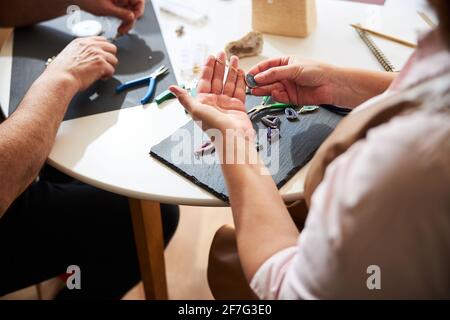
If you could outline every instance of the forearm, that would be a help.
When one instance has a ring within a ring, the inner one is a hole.
[[[230,200],[235,224],[241,263],[248,280],[252,278],[261,265],[276,253],[284,249],[295,245],[299,235],[298,231],[290,216],[275,184],[271,176],[262,174],[267,171],[260,159],[253,143],[247,141],[236,150],[247,155],[246,159],[259,159],[255,164],[248,161],[244,164],[223,164],[222,168],[230,195]]]
[[[341,68],[337,67],[333,73],[333,93],[333,101],[336,105],[353,108],[374,97],[381,94],[386,91],[397,75],[396,73],[370,71],[361,69],[345,68]]]
[[[48,76],[44,73],[32,86],[16,111],[4,122],[0,126],[0,205],[0,217],[17,197],[32,183],[50,153],[58,128],[63,118],[68,105],[77,90],[72,79],[62,77],[57,78]]]
[[[77,0],[13,0],[0,1],[0,27],[16,27],[27,26],[64,15],[68,6],[72,4],[77,4]]]

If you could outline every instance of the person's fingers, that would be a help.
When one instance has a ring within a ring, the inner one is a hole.
[[[280,82],[276,82],[276,83],[260,87],[255,88],[251,90],[252,95],[259,96],[268,96],[272,95],[272,92],[275,91],[283,91],[285,90],[284,85]]]
[[[224,85],[223,94],[228,96],[231,97],[233,96],[235,91],[238,74],[239,58],[233,55],[230,59],[230,64],[228,70],[227,79]]]
[[[134,18],[133,20],[124,22],[119,26],[118,31],[119,34],[122,35],[128,34],[133,27],[134,27],[135,22]]]
[[[117,46],[116,46],[108,41],[96,41],[97,45],[103,50],[107,52],[115,55],[117,52]]]
[[[108,4],[106,8],[105,9],[106,14],[113,16],[121,20],[125,23],[130,22],[135,20],[135,15],[132,10],[130,10],[111,1],[112,2],[108,2]]]
[[[101,79],[105,80],[110,78],[114,75],[115,71],[115,68],[109,63],[105,60],[102,66],[102,75]]]
[[[300,71],[299,66],[293,65],[285,66],[271,68],[263,72],[256,75],[254,80],[260,85],[264,85],[269,84],[283,80],[295,80],[298,75]]]
[[[226,55],[224,52],[220,52],[217,56],[214,71],[213,77],[211,85],[211,93],[216,94],[218,95],[222,93],[223,89],[224,76],[225,72],[226,62]]]
[[[103,36],[93,36],[91,37],[81,38],[77,38],[77,39],[73,41],[82,41],[84,40],[104,42],[108,42],[107,38]]]
[[[238,75],[236,83],[236,87],[233,96],[238,99],[242,102],[245,103],[246,97],[246,91],[245,74],[243,70],[241,69],[238,70]]]
[[[287,92],[285,91],[274,91],[272,94],[273,99],[278,102],[285,103],[290,103],[289,98],[289,96]]]
[[[210,55],[207,59],[205,66],[203,68],[202,72],[197,88],[197,92],[200,93],[210,93],[211,91],[211,84],[213,77],[216,60],[214,56]]]
[[[144,14],[145,10],[145,0],[131,0],[132,4],[132,8],[136,18],[137,19],[141,18]]]
[[[298,103],[297,88],[296,84],[294,82],[287,80],[282,80],[281,82],[283,85],[289,97],[289,102],[295,104],[297,104]]]
[[[289,63],[289,57],[283,57],[279,58],[276,58],[265,60],[252,67],[248,73],[252,75],[256,75],[267,70],[271,68],[288,65]]]
[[[189,93],[185,90],[177,86],[170,86],[169,89],[177,98],[179,101],[188,112],[192,114],[194,110],[193,111],[195,104],[195,99],[189,95]]]
[[[104,52],[103,54],[107,62],[113,66],[116,66],[118,64],[118,60],[116,56],[115,55],[108,52]]]

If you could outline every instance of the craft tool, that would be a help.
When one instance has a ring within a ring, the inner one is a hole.
[[[384,69],[388,72],[396,72],[395,68],[391,62],[390,62],[386,56],[381,50],[374,42],[370,36],[364,31],[358,28],[355,28],[355,30],[359,35],[363,41],[367,46]]]
[[[155,98],[155,102],[159,105],[169,100],[175,99],[176,97],[170,90],[166,90],[160,94]],[[189,93],[192,97],[196,97],[197,95],[197,89],[198,81],[197,79],[193,81],[192,81],[190,85],[187,85],[181,84],[180,87],[188,91]]]
[[[358,29],[379,37],[396,43],[412,48],[417,48],[417,45],[415,44],[393,36],[389,35],[370,29],[369,29],[357,24],[351,24],[352,28]]]
[[[304,106],[304,108],[303,106],[299,112],[299,114],[306,114],[315,112],[319,110],[320,108],[317,106]]]
[[[435,29],[433,28],[437,27],[437,24],[433,22],[431,18],[430,18],[426,13],[419,11],[417,12],[422,19],[432,28]]]
[[[270,100],[271,102],[272,97],[270,96],[265,96],[264,98],[263,96],[262,105],[265,105],[269,104]]]
[[[116,87],[116,93],[120,93],[124,91],[135,87],[144,85],[148,83],[148,90],[146,94],[141,101],[142,104],[147,104],[156,91],[157,78],[165,74],[169,69],[163,65],[154,72],[149,76],[134,80],[127,82]]]
[[[293,107],[293,105],[292,104],[276,103],[272,103],[274,104],[260,105],[255,107],[248,111],[248,116],[249,114],[250,119],[252,119],[258,114],[262,112],[267,110],[280,109],[284,109],[289,107]]]

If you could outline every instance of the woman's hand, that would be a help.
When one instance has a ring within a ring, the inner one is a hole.
[[[217,57],[209,56],[203,70],[197,89],[198,94],[196,98],[191,97],[186,90],[176,86],[170,87],[171,92],[175,94],[181,103],[192,116],[195,121],[200,122],[203,130],[217,129],[224,135],[230,130],[246,137],[253,137],[254,131],[252,124],[247,114],[245,105],[246,93],[246,86],[244,78],[244,73],[239,67],[239,60],[236,56],[231,58],[225,83],[224,78],[226,71],[225,63],[226,59],[225,53],[221,52]]]
[[[271,59],[261,62],[250,70],[248,73],[254,75],[259,87],[252,90],[253,94],[259,96],[272,96],[275,100],[285,103],[292,103],[298,105],[333,104],[333,73],[334,67],[330,65],[308,60],[303,60],[296,62],[293,57],[278,58]]]
[[[349,108],[353,108],[370,99],[386,91],[396,77],[396,73],[381,72],[349,68],[342,68],[327,64],[303,59],[296,61],[291,57],[285,57],[266,60],[252,68],[248,73],[255,76],[255,80],[259,86],[251,91],[255,95],[262,96],[271,95],[275,100],[285,103],[292,103],[298,105],[310,105],[331,104]]]

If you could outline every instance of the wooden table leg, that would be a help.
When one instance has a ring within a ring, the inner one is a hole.
[[[164,249],[163,232],[160,208],[160,203],[156,202],[129,199],[136,244],[139,259],[140,269],[146,297],[149,300],[164,300],[168,299],[164,254]]]

